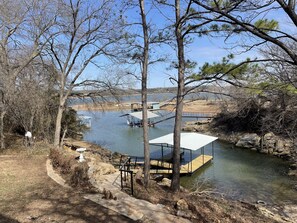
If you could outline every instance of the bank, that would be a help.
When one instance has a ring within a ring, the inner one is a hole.
[[[296,177],[296,191],[297,189],[297,152],[292,140],[284,137],[278,136],[271,132],[269,132],[261,136],[256,133],[232,132],[227,133],[216,126],[213,120],[200,120],[196,121],[192,121],[186,122],[182,129],[183,131],[192,132],[198,132],[216,136],[221,140],[232,144],[243,149],[248,149],[259,152],[264,154],[276,156],[285,160],[289,161],[289,166],[288,175]]]

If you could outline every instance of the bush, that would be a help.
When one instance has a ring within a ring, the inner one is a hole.
[[[56,149],[51,149],[50,154],[50,158],[52,162],[53,167],[59,171],[63,176],[68,184],[72,186],[72,187],[86,189],[92,189],[92,187],[89,181],[88,172],[89,167],[87,163],[86,162],[80,163],[78,163],[75,156],[71,154],[67,153],[62,150]]]
[[[87,163],[83,162],[85,163],[80,163],[75,165],[72,169],[71,175],[70,178],[70,185],[73,187],[78,187],[82,188],[89,187],[89,182],[88,171],[89,167],[88,167]]]
[[[52,164],[54,168],[59,168],[59,171],[63,174],[67,174],[71,173],[71,168],[73,164],[74,166],[75,161],[75,157],[68,154],[62,152],[57,149],[51,149],[50,154],[50,159],[52,160]]]

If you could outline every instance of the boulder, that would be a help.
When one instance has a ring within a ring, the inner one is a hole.
[[[263,144],[262,149],[263,150],[259,152],[269,153],[267,154],[273,154],[273,153],[276,149],[276,144],[278,140],[276,136],[275,137],[274,133],[270,132],[268,133],[266,133],[263,137],[262,146]]]
[[[143,172],[142,168],[139,167],[138,166],[137,171],[135,175],[135,180],[138,184],[143,185],[142,178]]]
[[[177,210],[186,211],[189,209],[188,203],[183,199],[179,199],[181,200],[178,200],[176,204],[176,208]]]
[[[284,142],[283,140],[277,140],[275,148],[275,152],[280,153],[282,153],[284,150],[285,149]]]
[[[237,141],[236,146],[246,148],[252,148],[259,147],[260,145],[260,137],[255,133],[247,133],[249,134],[244,134],[243,136],[239,138],[238,143]]]
[[[157,185],[164,186],[170,187],[171,185],[171,180],[167,178],[163,178],[161,182],[157,183],[159,184]]]
[[[100,162],[99,162],[94,165],[94,171],[95,175],[104,175],[111,174],[116,172],[116,170],[114,166],[108,163]]]

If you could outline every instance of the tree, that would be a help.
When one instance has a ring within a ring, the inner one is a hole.
[[[193,1],[187,1],[175,0],[173,4],[171,1],[157,1],[161,4],[174,9],[175,18],[167,18],[171,21],[174,21],[170,28],[169,33],[173,30],[173,34],[176,44],[171,44],[175,49],[177,53],[177,62],[173,62],[173,67],[177,69],[177,78],[170,77],[170,79],[177,84],[176,104],[175,109],[174,139],[173,156],[173,167],[172,165],[173,174],[171,184],[171,189],[174,191],[178,191],[180,188],[180,144],[182,117],[183,107],[183,103],[185,95],[191,92],[194,88],[185,89],[187,85],[191,84],[193,79],[191,78],[193,69],[196,64],[188,59],[186,59],[185,51],[185,47],[193,41],[189,36],[193,34],[202,27],[211,22],[209,21],[202,21],[199,12],[193,8]]]
[[[27,131],[30,131],[35,136],[50,140],[52,129],[50,129],[53,124],[55,114],[54,112],[57,108],[56,91],[54,87],[56,85],[57,77],[56,73],[52,66],[36,58],[25,68],[21,71],[17,78],[14,94],[10,96],[10,102],[7,110],[10,115],[6,118],[6,122],[9,122],[9,126],[12,130],[22,134]]]
[[[0,4],[0,70],[1,73],[0,78],[0,134],[1,148],[5,148],[4,137],[4,119],[7,112],[7,109],[11,100],[10,98],[14,93],[16,85],[16,81],[18,76],[22,71],[25,68],[39,55],[44,44],[41,40],[42,34],[52,25],[54,17],[48,16],[48,9],[52,5],[42,1],[29,0],[27,1],[2,1]]]
[[[175,36],[177,45],[178,63],[178,78],[177,85],[178,83],[176,102],[175,118],[174,131],[174,136],[173,159],[173,165],[172,169],[173,173],[172,177],[171,188],[174,191],[178,191],[180,188],[180,148],[181,126],[182,121],[183,103],[183,99],[185,91],[185,71],[186,63],[185,65],[184,44],[184,39],[182,33],[182,29],[183,27],[181,21],[181,11],[180,0],[175,0]]]
[[[144,183],[145,187],[148,187],[149,182],[150,168],[150,153],[148,135],[148,131],[149,125],[148,127],[147,100],[147,82],[149,58],[149,36],[147,23],[146,19],[145,8],[145,1],[143,0],[139,0],[139,4],[141,15],[142,26],[143,34],[143,46],[142,67],[142,71],[141,69],[142,77],[142,86],[141,90],[142,100],[142,112],[143,132],[144,154]]]
[[[143,135],[144,155],[144,184],[146,188],[149,182],[150,170],[150,157],[149,138],[148,133],[149,127],[147,111],[147,90],[148,74],[149,66],[155,64],[155,63],[164,61],[164,59],[160,53],[155,54],[156,49],[156,45],[160,45],[164,40],[162,36],[161,27],[157,32],[156,28],[156,24],[152,23],[149,16],[149,12],[153,11],[155,9],[151,6],[147,11],[145,8],[150,5],[151,1],[138,0],[134,2],[128,0],[129,5],[133,11],[139,7],[140,13],[140,22],[132,18],[129,22],[127,27],[132,26],[136,28],[129,31],[129,35],[127,38],[127,49],[124,55],[124,63],[132,65],[135,70],[133,73],[137,80],[141,81],[142,112]],[[141,26],[141,31],[137,31],[139,26]],[[140,73],[141,77],[137,74]]]
[[[56,147],[60,146],[61,128],[61,122],[63,114],[65,110],[67,100],[74,88],[81,88],[85,86],[96,88],[110,88],[110,83],[100,80],[89,73],[88,80],[83,80],[83,76],[86,72],[87,67],[94,65],[98,68],[101,66],[98,60],[100,58],[107,63],[107,58],[116,55],[116,51],[115,44],[123,37],[122,19],[121,15],[116,7],[115,1],[111,0],[97,2],[93,2],[84,0],[58,0],[57,8],[57,24],[44,36],[48,39],[46,51],[46,57],[51,59],[57,70],[59,75],[58,94],[59,92],[59,105],[57,115],[54,140],[54,144]]]
[[[211,1],[205,1],[193,0],[193,3],[204,9],[203,14],[208,16],[204,16],[203,19],[207,21],[213,21],[213,25],[209,28],[216,32],[219,31],[226,34],[226,40],[231,38],[233,36],[240,34],[242,38],[244,34],[249,35],[249,38],[253,38],[252,41],[248,41],[239,46],[246,47],[246,50],[268,46],[271,44],[275,46],[284,52],[284,57],[279,58],[275,61],[282,61],[291,64],[297,65],[297,53],[291,46],[292,42],[296,44],[297,40],[294,35],[294,31],[283,28],[278,21],[270,18],[276,15],[276,13],[282,14],[288,19],[291,24],[292,29],[296,29],[297,24],[296,1],[292,0],[286,1],[281,0],[261,1],[252,0],[236,1],[215,0]]]

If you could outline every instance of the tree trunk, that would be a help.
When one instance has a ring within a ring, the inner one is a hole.
[[[64,104],[66,103],[60,103],[60,106],[59,106],[57,115],[56,120],[55,132],[54,139],[54,146],[58,148],[59,146],[60,148],[60,143],[61,127],[62,119],[64,108]]]
[[[142,22],[143,33],[144,43],[143,55],[142,68],[142,104],[143,132],[144,154],[144,185],[147,189],[149,183],[150,161],[150,152],[148,136],[148,128],[149,128],[148,124],[147,103],[147,82],[148,62],[149,44],[148,31],[148,27],[147,27],[145,11],[144,0],[139,0]]]
[[[184,82],[185,82],[184,77],[185,67],[184,50],[184,46],[180,21],[180,0],[175,0],[175,11],[176,17],[175,32],[178,49],[178,85],[176,103],[175,121],[174,130],[174,136],[173,159],[173,163],[172,170],[173,174],[172,176],[171,187],[172,191],[179,191],[180,187],[180,141],[181,131],[182,115],[183,107],[184,87],[185,89]]]
[[[5,149],[5,144],[4,129],[4,117],[6,113],[6,111],[5,111],[2,109],[1,108],[0,115],[0,136],[1,146],[0,144],[1,148],[0,146],[1,149]]]

